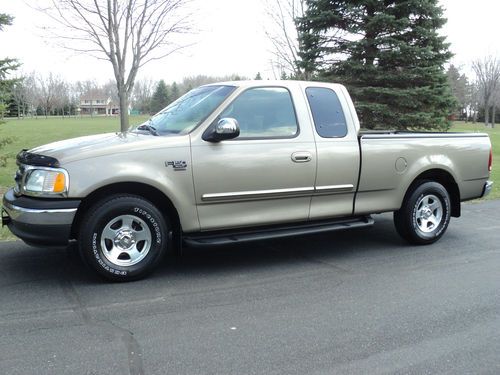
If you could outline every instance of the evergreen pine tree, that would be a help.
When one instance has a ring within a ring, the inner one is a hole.
[[[437,33],[446,21],[442,16],[442,9],[438,4],[438,0],[350,0],[307,0],[307,10],[304,17],[299,21],[302,66],[308,74],[313,73],[317,79],[342,83],[347,86],[355,102],[363,128],[428,129],[446,129],[450,126],[447,117],[453,110],[455,102],[448,85],[444,65],[452,55],[444,38]]]
[[[171,87],[171,94],[170,101],[172,102],[176,100],[180,97],[180,94],[178,86],[176,82],[174,81]]]
[[[260,72],[258,72],[255,77],[254,80],[262,80],[262,77]]]
[[[11,79],[7,79],[8,74],[19,66],[16,59],[5,58],[0,60],[0,124],[2,124],[3,117],[7,109],[10,98],[10,91],[17,80]],[[4,27],[12,24],[13,18],[9,15],[0,13],[0,31],[2,31]],[[0,140],[0,151],[6,145],[13,142],[11,138],[1,137]],[[0,153],[0,167],[5,167],[8,156]]]
[[[160,80],[157,85],[152,97],[151,102],[151,110],[154,114],[158,112],[167,106],[171,102],[168,87],[164,80]]]
[[[17,80],[13,79],[7,79],[9,73],[14,70],[19,66],[17,60],[9,58],[0,59],[0,124],[7,109],[9,103],[10,97],[10,91]],[[9,15],[0,13],[0,31],[3,31],[4,27],[12,24],[13,18]]]
[[[457,106],[456,107],[457,112],[456,115],[460,118],[462,118],[466,112],[467,102],[468,80],[465,74],[461,74],[457,67],[451,63],[446,73],[449,85],[452,93],[456,101]]]

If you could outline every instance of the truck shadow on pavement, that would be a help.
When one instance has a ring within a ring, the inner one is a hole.
[[[348,263],[350,258],[370,257],[376,254],[387,254],[415,250],[400,239],[393,226],[392,218],[387,215],[380,215],[372,228],[359,229],[316,235],[309,235],[277,240],[264,241],[235,245],[230,245],[217,248],[184,248],[181,256],[167,257],[154,273],[144,280],[137,282],[149,282],[162,280],[203,279],[212,276],[216,277],[222,275],[227,276],[268,270],[272,268],[299,268],[313,263],[327,265],[342,271],[341,264]],[[34,282],[41,283],[45,280],[50,283],[54,280],[62,278],[70,280],[76,284],[102,284],[103,280],[93,274],[82,262],[77,252],[76,245],[65,248],[36,248],[28,246],[19,241],[2,243],[3,250],[9,250],[0,252],[1,287],[15,283]]]

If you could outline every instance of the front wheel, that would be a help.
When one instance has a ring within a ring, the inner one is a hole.
[[[412,244],[423,245],[430,244],[439,240],[446,230],[450,220],[450,198],[446,189],[440,184],[436,182],[426,181],[422,181],[420,184],[415,186],[407,195],[400,210],[394,212],[394,224],[399,235]]]
[[[166,253],[169,225],[159,210],[148,201],[138,196],[126,195],[116,195],[95,204],[87,213],[82,222],[79,238],[79,245],[80,253],[87,264],[100,275],[110,280],[117,281],[128,281],[138,279],[150,273]]]

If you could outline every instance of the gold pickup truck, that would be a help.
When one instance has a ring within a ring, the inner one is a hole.
[[[398,233],[412,244],[431,244],[444,235],[451,217],[460,217],[461,202],[484,196],[491,190],[491,144],[487,134],[388,132],[362,133],[353,103],[343,85],[314,82],[282,81],[243,81],[213,84],[194,89],[139,126],[125,133],[96,135],[58,142],[20,152],[17,158],[16,186],[4,195],[2,221],[15,234],[29,244],[44,245],[63,245],[76,239],[83,258],[99,274],[111,280],[130,280],[142,277],[152,270],[166,253],[181,245],[211,246],[368,226],[374,224],[370,214],[394,211],[394,222]]]

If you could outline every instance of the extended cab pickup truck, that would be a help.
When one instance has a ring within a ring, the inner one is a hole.
[[[141,277],[150,272],[165,254],[182,243],[205,246],[369,226],[373,223],[370,213],[394,212],[395,227],[401,236],[413,244],[431,244],[443,236],[451,217],[460,217],[461,202],[484,196],[491,190],[491,144],[487,134],[419,133],[362,133],[353,103],[346,89],[342,85],[313,82],[281,81],[242,81],[206,85],[191,91],[141,125],[125,133],[96,135],[58,142],[20,152],[17,157],[16,185],[4,195],[2,220],[12,232],[29,244],[46,245],[62,245],[76,239],[83,258],[98,273],[111,280],[129,280]]]

